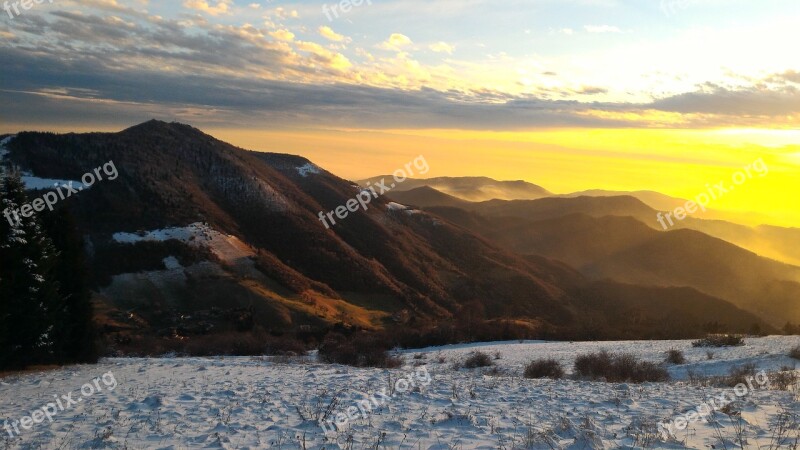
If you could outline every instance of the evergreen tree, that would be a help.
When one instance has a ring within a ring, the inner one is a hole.
[[[59,253],[59,257],[54,272],[54,278],[59,284],[59,294],[64,303],[64,314],[60,318],[63,324],[62,333],[58,338],[59,346],[57,353],[59,363],[77,362],[82,363],[94,363],[97,359],[93,321],[93,312],[86,259],[84,241],[79,233],[75,218],[66,207],[62,207],[54,212],[43,216],[43,224]]]
[[[3,217],[0,226],[0,326],[0,368],[19,368],[34,364],[45,364],[54,362],[56,358],[56,337],[61,334],[60,319],[63,309],[59,294],[59,286],[52,275],[58,256],[53,244],[43,231],[35,215],[27,218],[18,213],[16,217],[10,213],[11,221]],[[18,211],[21,206],[27,203],[24,186],[17,171],[12,170],[3,175],[0,185],[0,207],[5,211]]]

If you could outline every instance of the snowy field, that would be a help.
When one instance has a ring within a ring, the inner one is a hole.
[[[742,435],[748,448],[793,448],[787,439],[778,445],[776,435],[798,436],[797,423],[785,418],[800,413],[797,391],[779,391],[756,385],[734,403],[736,414],[717,412],[671,435],[659,432],[658,423],[667,423],[732,389],[700,387],[686,382],[687,373],[726,374],[730,368],[753,362],[759,369],[775,370],[800,364],[786,355],[792,347],[800,345],[800,337],[747,338],[745,347],[715,349],[710,361],[706,349],[693,349],[689,341],[574,343],[514,342],[451,346],[401,352],[406,365],[395,370],[362,369],[314,363],[312,357],[290,361],[267,358],[207,358],[107,359],[96,365],[68,367],[57,371],[8,376],[0,381],[0,418],[16,424],[21,434],[4,428],[0,448],[124,448],[128,449],[247,448],[319,449],[323,448],[496,449],[549,448],[575,449],[594,448],[738,448]],[[684,350],[688,364],[669,368],[675,382],[637,385],[579,381],[524,380],[523,367],[533,358],[554,357],[571,370],[575,355],[601,349],[631,353],[651,361],[663,361],[667,349]],[[453,365],[476,349],[492,355],[498,371],[454,369]],[[329,421],[327,437],[317,420],[324,417],[335,421],[338,415],[343,428],[337,431]],[[31,413],[44,406],[49,415]]]

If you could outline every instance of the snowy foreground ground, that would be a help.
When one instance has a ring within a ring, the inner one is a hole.
[[[19,421],[25,416],[33,416],[27,430],[17,423],[21,436],[2,428],[1,448],[166,448],[311,448],[508,449],[535,448],[739,448],[738,430],[743,430],[747,448],[792,448],[788,441],[777,447],[775,436],[787,414],[800,414],[798,393],[765,389],[758,385],[736,400],[736,409],[742,413],[731,417],[719,411],[670,436],[659,432],[658,423],[668,423],[704,404],[708,399],[733,390],[701,387],[686,382],[688,371],[709,375],[727,374],[730,368],[754,362],[759,369],[778,370],[785,366],[798,367],[798,361],[786,357],[790,348],[800,344],[800,337],[769,337],[748,340],[745,347],[715,349],[712,361],[707,358],[706,349],[693,349],[689,341],[575,343],[512,342],[451,346],[401,352],[406,364],[397,370],[359,369],[314,363],[312,358],[279,363],[268,358],[206,358],[108,359],[97,365],[68,367],[57,371],[0,378],[0,420]],[[601,349],[632,353],[650,361],[663,361],[667,349],[683,349],[689,362],[669,368],[675,382],[634,385],[578,381],[527,380],[522,377],[523,368],[532,358],[555,357],[571,370],[575,355]],[[499,374],[451,367],[475,349],[493,355]],[[340,420],[343,430],[337,431],[329,421],[327,438],[317,420],[324,416]],[[797,438],[796,422],[784,434]],[[43,407],[50,412],[50,418],[32,412]],[[54,404],[58,398],[63,410]]]

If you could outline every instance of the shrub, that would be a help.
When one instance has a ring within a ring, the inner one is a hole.
[[[560,379],[564,377],[565,373],[561,364],[554,359],[541,359],[539,360],[535,360],[527,365],[524,374],[524,378],[541,378]]]
[[[305,355],[307,351],[306,345],[301,341],[295,338],[286,336],[276,337],[270,337],[266,340],[265,353],[267,355],[284,356],[296,356]]]
[[[389,345],[377,335],[362,333],[347,337],[337,333],[332,333],[327,336],[319,349],[318,356],[322,362],[348,365],[358,367],[370,367],[393,368],[402,366],[402,360],[389,354]]]
[[[682,351],[675,349],[670,349],[667,353],[666,362],[670,364],[681,365],[686,363],[686,359]]]
[[[709,335],[705,338],[692,343],[693,347],[726,347],[741,346],[745,345],[743,336],[738,335],[716,334],[712,335]]]
[[[740,384],[748,385],[748,380],[754,379],[757,373],[756,365],[752,363],[748,363],[741,366],[731,368],[728,377],[723,378],[722,386],[730,387],[734,387]]]
[[[800,335],[800,324],[798,324],[794,325],[788,322],[786,324],[782,329],[785,335]]]
[[[638,360],[635,356],[628,354],[619,354],[613,355],[605,351],[577,356],[574,368],[577,376],[592,380],[604,380],[608,382],[632,382],[636,383],[669,381],[670,377],[666,369],[656,364]]]
[[[789,355],[792,358],[800,360],[800,345],[797,346],[790,350]]]
[[[485,353],[478,351],[474,352],[464,361],[463,366],[464,368],[471,369],[482,367],[489,367],[493,365],[491,357]]]
[[[702,376],[695,374],[690,371],[690,381],[694,384],[704,386],[734,388],[740,384],[757,389],[768,389],[786,391],[790,391],[797,388],[798,379],[798,375],[794,368],[786,366],[782,367],[780,371],[764,373],[757,371],[757,366],[753,363],[731,368],[728,375],[714,376]]]
[[[107,342],[108,353],[117,356],[127,356],[154,357],[172,353],[181,355],[202,357],[211,356],[225,356],[304,355],[306,351],[305,343],[291,336],[274,337],[261,330],[244,332],[229,331],[217,333],[179,338],[147,336],[116,336],[115,343]]]
[[[574,371],[578,376],[592,378],[599,378],[612,371],[613,359],[610,353],[604,350],[602,352],[596,353],[580,355],[576,358],[574,365]]]
[[[769,376],[770,387],[771,387],[777,390],[786,391],[792,390],[797,384],[799,379],[798,374],[792,367],[782,367],[781,371],[770,373]]]

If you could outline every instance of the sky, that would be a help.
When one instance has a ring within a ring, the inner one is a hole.
[[[344,178],[358,179],[393,171],[421,153],[430,162],[429,176],[485,175],[501,179],[524,179],[559,193],[591,189],[633,190],[650,189],[689,199],[761,158],[770,168],[768,176],[754,178],[710,207],[747,213],[771,223],[800,227],[799,179],[800,147],[800,4],[795,0],[364,0],[359,2],[254,0],[46,0],[26,10],[12,1],[0,15],[0,133],[25,130],[70,131],[117,131],[152,118],[187,123],[243,148],[299,154]]]

